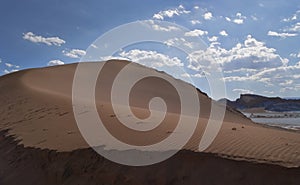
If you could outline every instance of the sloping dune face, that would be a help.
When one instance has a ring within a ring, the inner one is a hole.
[[[2,103],[0,109],[0,130],[8,130],[9,134],[17,139],[19,143],[27,147],[64,151],[72,151],[90,147],[81,134],[77,126],[73,111],[72,98],[72,84],[77,64],[68,65],[28,70],[5,76],[0,78],[0,99]],[[177,125],[181,109],[179,97],[174,87],[162,79],[151,77],[138,82],[132,89],[129,101],[132,111],[137,118],[145,119],[150,115],[149,102],[154,97],[160,97],[165,101],[167,108],[167,113],[161,124],[148,132],[140,132],[132,130],[120,123],[119,118],[131,115],[119,115],[115,113],[111,101],[111,91],[113,82],[120,70],[127,65],[128,61],[109,61],[104,66],[98,78],[95,89],[95,100],[98,113],[106,128],[118,139],[128,144],[140,146],[153,144],[165,139],[172,133]],[[205,152],[212,153],[236,160],[244,160],[267,163],[273,163],[291,167],[300,166],[300,137],[299,133],[263,127],[256,125],[236,111],[226,110],[224,121],[220,131],[212,144]],[[184,148],[197,152],[200,141],[209,119],[211,108],[211,99],[199,91],[198,96],[200,103],[200,116],[194,133]],[[191,86],[184,82],[178,81],[183,86]],[[137,70],[145,67],[136,64]],[[148,69],[153,74],[161,72]],[[85,63],[91,67],[95,63]],[[151,123],[132,123],[136,124],[153,124]],[[106,141],[102,141],[104,146]]]

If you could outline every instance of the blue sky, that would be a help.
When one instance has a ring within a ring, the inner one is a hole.
[[[266,0],[248,1],[228,0],[224,1],[208,0],[204,1],[154,0],[143,1],[139,0],[123,1],[118,0],[84,1],[75,0],[71,1],[61,0],[29,0],[25,1],[13,0],[1,0],[0,5],[0,75],[23,69],[43,66],[77,62],[85,54],[85,50],[100,36],[106,32],[120,25],[139,20],[160,20],[169,21],[185,27],[191,30],[190,37],[197,36],[201,37],[208,47],[205,51],[194,53],[194,57],[209,62],[214,62],[210,58],[216,59],[222,68],[227,90],[227,98],[236,99],[240,93],[254,93],[268,96],[299,97],[300,85],[300,2],[296,0]],[[144,64],[146,59],[139,56],[144,55],[157,57],[166,61],[184,63],[187,67],[188,74],[179,74],[193,78],[198,87],[209,94],[209,87],[205,83],[205,76],[201,75],[205,71],[205,67],[200,70],[195,66],[200,64],[190,63],[181,57],[171,56],[169,51],[155,51],[155,43],[152,47],[136,46],[123,51],[121,56]]]

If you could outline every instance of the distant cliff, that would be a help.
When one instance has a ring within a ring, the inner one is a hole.
[[[224,102],[226,101],[228,106],[239,110],[243,110],[251,108],[264,108],[265,110],[272,111],[280,112],[293,111],[300,111],[300,99],[285,99],[278,97],[266,97],[258,95],[248,94],[242,94],[239,98],[234,101],[231,101],[227,99],[222,99],[218,101]]]

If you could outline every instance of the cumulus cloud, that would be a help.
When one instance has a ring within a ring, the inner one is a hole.
[[[299,32],[300,32],[300,22],[298,22],[294,24],[290,27],[285,29],[283,30],[285,31]]]
[[[3,72],[6,74],[14,72],[17,72],[19,70],[17,69],[12,69],[8,70],[10,69],[5,69]]]
[[[205,72],[201,72],[201,73],[192,74],[186,73],[181,74],[181,77],[186,78],[205,78],[207,74]]]
[[[287,18],[285,18],[281,21],[286,22],[292,22],[298,19],[299,13],[300,15],[300,10],[297,10],[299,11],[295,11],[297,12],[295,13],[291,16]]]
[[[278,84],[281,86],[285,86],[293,84],[294,81],[289,79],[290,80],[283,80],[285,81]]]
[[[79,49],[73,49],[71,50],[63,50],[62,53],[66,56],[72,58],[80,58],[86,54],[86,51]]]
[[[296,20],[297,20],[297,15],[293,15],[292,17],[288,18],[284,18],[283,21],[286,22],[290,22]]]
[[[211,42],[215,42],[219,39],[218,38],[217,36],[211,36],[213,37],[208,37],[208,40]]]
[[[246,16],[243,16],[239,11],[237,14],[236,12],[236,17],[242,19],[246,19]]]
[[[201,24],[201,21],[197,20],[192,20],[190,21],[192,25]]]
[[[228,36],[228,33],[224,30],[223,30],[218,33],[222,36]]]
[[[257,21],[258,19],[256,16],[252,15],[251,17],[253,21]]]
[[[144,21],[143,25],[144,24],[146,24],[146,25],[151,27],[153,30],[158,31],[168,32],[173,31],[179,30],[179,28],[174,26],[167,25],[167,26],[162,23],[161,25],[159,22],[156,22],[152,20],[147,20],[149,21]]]
[[[12,67],[13,65],[9,63],[5,63],[6,66],[8,67]]]
[[[197,37],[205,35],[209,34],[207,33],[209,32],[202,30],[198,29],[194,29],[196,30],[190,31],[185,33],[185,36],[193,37]]]
[[[231,91],[236,92],[240,94],[254,94],[254,92],[250,90],[246,89],[234,89]]]
[[[243,21],[247,19],[247,17],[243,15],[239,12],[237,13],[235,14],[237,15],[230,17],[232,18],[226,17],[225,16],[226,21],[235,23],[236,24],[242,24],[245,22]]]
[[[206,12],[203,16],[204,19],[206,20],[210,20],[214,17],[213,16],[211,12]]]
[[[62,46],[60,45],[67,43],[64,40],[58,37],[45,37],[37,35],[35,35],[35,34],[31,32],[26,32],[28,33],[23,34],[23,39],[30,41],[34,43],[43,43],[50,46],[54,45],[57,46]]]
[[[8,68],[2,71],[6,74],[18,71],[20,67],[20,66],[13,64],[9,63],[5,63],[5,66]],[[0,62],[1,64],[1,60]]]
[[[187,78],[191,78],[191,75],[187,73],[183,73],[182,75],[181,73],[181,77]]]
[[[155,51],[150,51],[135,49],[127,52],[124,51],[119,54],[122,57],[127,59],[128,60],[139,63],[140,64],[155,68],[158,68],[166,66],[168,67],[177,66],[179,67],[184,65],[180,59],[176,57],[170,57],[161,53],[159,53]]]
[[[281,37],[281,38],[292,37],[299,35],[295,33],[287,33],[283,32],[285,33],[280,33],[273,31],[268,31],[268,36]]]
[[[91,44],[91,47],[97,49],[99,47],[95,45],[96,44]]]
[[[239,43],[235,46],[228,50],[217,45],[211,46],[205,50],[201,50],[193,52],[188,58],[190,63],[189,68],[196,70],[202,69],[217,63],[221,66],[223,71],[228,71],[237,70],[242,68],[253,69],[261,69],[277,67],[282,66],[287,64],[288,60],[281,57],[277,54],[275,49],[267,47],[263,42],[257,40],[250,35],[249,34],[243,43]]]
[[[156,19],[160,20],[164,20],[165,17],[171,18],[175,16],[179,16],[183,14],[188,14],[191,12],[187,10],[186,10],[184,6],[183,5],[179,5],[177,8],[165,10],[163,11],[161,11],[153,15],[153,18]]]
[[[257,70],[257,72],[250,75],[244,75],[244,77],[241,73],[239,76],[227,76],[223,79],[227,82],[232,82],[246,84],[252,89],[260,87],[265,89],[264,93],[270,94],[274,94],[275,92],[278,96],[280,93],[291,94],[297,94],[300,90],[300,62],[297,63],[292,65],[288,65],[284,66],[284,65],[278,67],[261,69],[262,70]],[[248,85],[251,84],[253,85]]]
[[[99,60],[101,61],[116,60],[127,60],[127,61],[130,59],[118,56],[102,56],[104,57],[100,57]]]
[[[300,58],[300,52],[296,53],[291,53],[290,56],[296,58]]]
[[[244,22],[244,20],[242,19],[234,19],[233,22],[237,24],[243,24]]]
[[[225,17],[226,21],[231,22],[231,19],[229,17]]]
[[[293,86],[294,80],[298,80],[299,82],[299,76],[297,76],[300,72],[300,67],[299,62],[298,64],[287,66],[282,66],[275,68],[267,69],[263,70],[255,75],[256,79],[265,79],[264,83],[269,83],[275,85],[273,84],[278,84],[282,86]]]
[[[62,65],[64,64],[64,62],[60,60],[52,60],[48,62],[47,65],[49,66]]]
[[[155,25],[152,25],[152,28],[157,31],[163,31],[168,32],[178,30],[178,28],[173,26],[162,26],[157,24],[153,24]]]
[[[5,63],[5,65],[9,68],[19,68],[20,66],[9,63]]]
[[[189,48],[193,48],[195,43],[193,43],[189,41],[188,41],[184,38],[172,38],[174,39],[170,39],[164,42],[164,44],[166,44],[168,46],[180,47],[185,46]]]

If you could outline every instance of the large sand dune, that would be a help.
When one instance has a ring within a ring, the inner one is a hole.
[[[283,184],[296,184],[300,179],[300,133],[265,127],[253,123],[238,112],[228,109],[221,130],[212,144],[204,153],[198,153],[198,146],[210,114],[211,99],[201,92],[197,93],[201,103],[201,115],[194,135],[181,151],[173,157],[161,163],[146,167],[129,167],[113,163],[107,160],[93,152],[80,133],[73,114],[72,99],[72,83],[77,64],[26,70],[0,77],[0,128],[1,132],[0,141],[0,184],[12,184],[16,183],[33,184],[35,179],[43,184],[71,184],[78,181],[79,184],[122,184],[220,184]],[[150,78],[134,89],[131,101],[133,113],[142,118],[149,116],[147,108],[149,99],[158,94],[162,96],[167,103],[169,112],[162,125],[156,128],[155,132],[138,133],[121,126],[116,118],[123,115],[115,115],[110,102],[110,92],[113,80],[116,75],[128,62],[124,61],[110,61],[105,66],[99,77],[95,91],[98,111],[108,128],[122,140],[135,145],[151,144],[167,137],[176,126],[179,112],[177,96],[173,89],[162,81]],[[154,74],[159,72],[150,69]],[[94,65],[92,62],[85,65]],[[30,175],[36,177],[31,179]],[[215,178],[217,172],[218,179]]]

